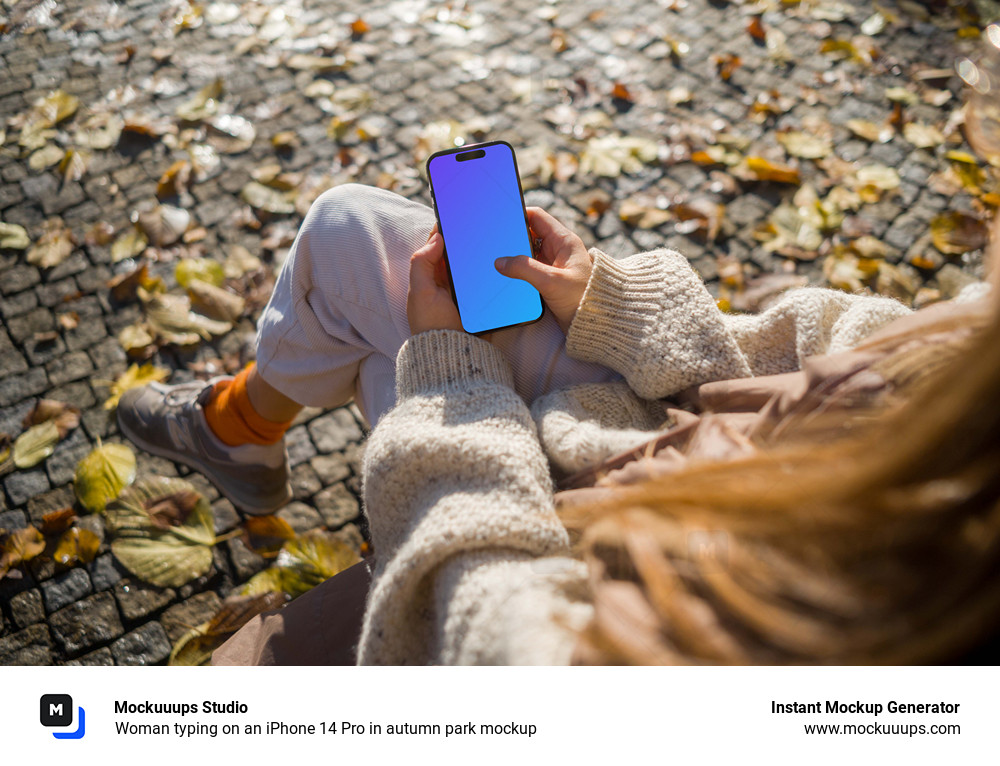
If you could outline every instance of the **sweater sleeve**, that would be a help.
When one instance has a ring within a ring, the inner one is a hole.
[[[594,267],[585,293],[567,336],[567,352],[575,358],[602,364],[622,374],[634,392],[646,399],[667,397],[687,387],[712,381],[798,370],[806,356],[846,350],[897,317],[910,313],[901,303],[887,298],[851,295],[830,289],[810,288],[792,291],[764,314],[740,316],[722,314],[700,278],[681,254],[670,250],[657,250],[616,261],[595,248],[592,252]]]
[[[382,418],[368,440],[364,461],[364,499],[377,561],[359,649],[361,664],[490,663],[563,663],[568,661],[576,630],[589,618],[589,607],[570,594],[582,575],[580,563],[569,558],[569,539],[554,510],[550,474],[527,408],[513,390],[510,372],[499,350],[483,340],[451,330],[418,334],[403,345],[397,360],[397,406]]]

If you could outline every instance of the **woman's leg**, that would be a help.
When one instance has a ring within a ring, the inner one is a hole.
[[[262,379],[288,399],[301,404],[326,407],[340,405],[354,396],[362,412],[373,425],[394,403],[394,364],[400,347],[409,336],[406,306],[410,255],[425,242],[435,221],[432,209],[385,190],[350,183],[324,192],[313,204],[280,275],[274,293],[259,322],[257,370]],[[564,336],[548,312],[537,324],[495,332],[491,341],[503,351],[512,368],[517,392],[528,402],[549,391],[575,383],[611,380],[617,376],[606,368],[570,359],[565,352]]]

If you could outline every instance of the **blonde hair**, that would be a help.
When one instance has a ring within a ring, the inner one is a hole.
[[[957,320],[949,318],[868,346],[885,353],[877,369],[892,385],[888,395],[818,419],[792,412],[750,458],[724,463],[705,463],[640,485],[617,488],[611,498],[586,507],[570,506],[563,515],[590,570],[595,616],[578,641],[578,661],[586,663],[938,663],[958,660],[995,635],[1000,627],[1000,312],[983,307]]]

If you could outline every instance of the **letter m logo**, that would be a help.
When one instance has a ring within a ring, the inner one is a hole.
[[[41,695],[40,704],[40,721],[43,726],[50,727],[65,727],[73,723],[73,703],[70,695],[56,694]]]

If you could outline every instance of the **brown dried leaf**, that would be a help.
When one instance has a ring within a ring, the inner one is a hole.
[[[950,255],[958,255],[984,247],[988,237],[988,228],[986,222],[977,216],[956,211],[940,214],[931,220],[930,225],[932,241],[934,245],[940,252]]]
[[[753,16],[751,20],[746,26],[746,30],[753,40],[760,42],[765,42],[767,37],[767,32],[761,20],[761,16]]]
[[[202,498],[198,492],[193,490],[180,490],[169,494],[152,497],[142,504],[147,513],[151,524],[158,529],[166,529],[183,525]]]
[[[891,140],[895,133],[894,129],[890,124],[878,125],[869,121],[858,119],[852,119],[847,121],[846,126],[853,134],[870,142],[874,142],[885,143]]]
[[[351,34],[355,37],[361,37],[371,29],[370,25],[365,22],[362,18],[359,17],[350,24],[350,28]]]
[[[26,256],[27,261],[42,268],[51,268],[62,262],[72,253],[75,243],[75,239],[71,231],[60,217],[49,218],[44,224],[42,235],[28,252]]]
[[[160,177],[157,184],[156,195],[159,200],[164,201],[173,197],[177,197],[187,192],[191,174],[191,164],[186,160],[177,160]]]
[[[25,430],[48,421],[53,421],[57,427],[60,439],[64,438],[68,433],[80,424],[80,409],[60,401],[49,399],[40,399],[24,418],[22,424]]]
[[[85,243],[89,246],[104,246],[112,241],[115,231],[114,227],[109,223],[105,221],[98,221],[91,226],[87,231],[84,238]]]
[[[86,172],[92,158],[89,153],[81,150],[70,149],[66,151],[59,165],[59,172],[62,176],[65,182],[70,182],[79,180]]]
[[[619,218],[627,224],[642,229],[655,229],[673,218],[673,214],[665,206],[665,199],[663,202],[665,207],[660,207],[656,200],[648,197],[632,197],[623,201],[619,207]]]
[[[10,532],[0,545],[0,578],[6,575],[10,569],[28,561],[45,551],[45,541],[40,531],[32,526]]]
[[[712,58],[719,76],[722,80],[728,82],[734,73],[742,64],[742,59],[738,56],[731,54],[714,55]]]
[[[77,518],[73,507],[67,507],[62,509],[43,514],[41,530],[45,536],[53,536],[61,533],[71,526]]]
[[[265,557],[275,557],[286,541],[296,538],[296,533],[284,519],[274,515],[267,515],[248,518],[244,525],[244,532],[243,539],[248,548]]]
[[[166,204],[161,204],[152,210],[138,214],[137,224],[153,246],[163,248],[178,242],[191,224],[191,214],[186,210]]]

